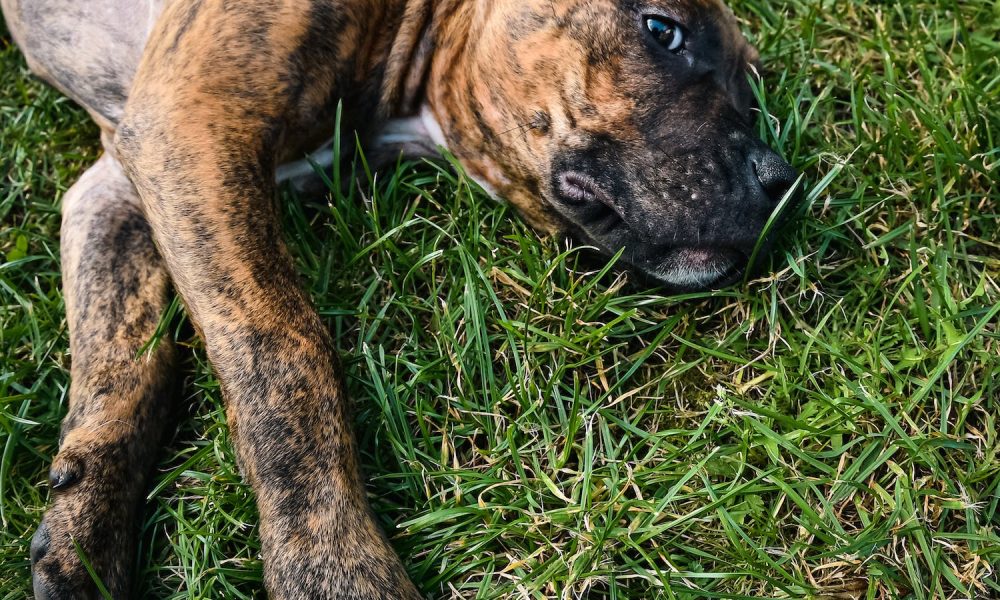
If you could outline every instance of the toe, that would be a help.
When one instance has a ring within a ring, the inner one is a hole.
[[[38,563],[48,552],[49,547],[51,540],[49,530],[44,520],[33,535],[30,546],[30,556],[32,564]]]
[[[45,585],[42,580],[36,572],[32,572],[32,579],[33,591],[35,600],[50,600],[51,597],[48,593]]]
[[[32,566],[32,583],[35,600],[51,600],[53,597],[49,592],[49,587],[46,582],[46,578],[43,573],[43,567],[40,563],[49,552],[51,537],[48,527],[43,521],[34,534],[31,541],[30,548],[30,555]]]

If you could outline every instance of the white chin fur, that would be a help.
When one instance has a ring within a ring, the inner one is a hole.
[[[726,270],[717,266],[701,267],[678,265],[657,273],[658,278],[671,285],[684,288],[706,288],[719,281],[727,274]]]

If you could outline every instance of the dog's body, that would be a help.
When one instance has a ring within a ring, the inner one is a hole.
[[[296,178],[302,167],[277,165],[320,147],[332,135],[338,103],[342,103],[345,124],[371,146],[418,155],[446,145],[476,179],[513,204],[538,229],[567,232],[609,252],[626,246],[630,264],[668,285],[686,289],[725,284],[743,272],[750,246],[794,173],[750,134],[747,65],[756,59],[721,0],[679,0],[639,6],[610,0],[244,0],[2,0],[7,23],[34,71],[83,105],[101,127],[105,153],[63,199],[63,273],[73,361],[70,406],[50,479],[54,500],[31,544],[36,598],[93,597],[97,592],[73,545],[79,544],[114,597],[127,595],[134,520],[169,402],[174,349],[167,339],[140,361],[136,354],[154,333],[172,284],[182,297],[220,380],[240,466],[258,496],[267,591],[274,598],[419,598],[368,509],[328,333],[300,288],[277,227],[274,178]]]

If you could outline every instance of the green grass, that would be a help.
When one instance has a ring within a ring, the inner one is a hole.
[[[1000,232],[1000,4],[994,1],[839,2],[742,0],[731,3],[765,58],[764,100],[775,120],[762,122],[762,133],[808,177],[811,204],[774,257],[772,275],[723,292],[674,298],[641,289],[553,240],[539,240],[510,210],[485,200],[449,168],[415,164],[381,174],[373,188],[317,203],[286,203],[285,223],[304,281],[341,348],[375,507],[416,582],[432,597],[537,598],[998,598],[1000,553]],[[96,131],[79,109],[28,75],[18,52],[3,37],[0,56],[0,599],[29,595],[28,542],[47,502],[46,473],[65,406],[69,358],[58,265],[58,198],[97,154]],[[141,598],[259,598],[261,574],[252,495],[236,473],[216,381],[197,342],[179,316],[169,324],[185,346],[182,424],[162,455],[146,510],[137,565]]]

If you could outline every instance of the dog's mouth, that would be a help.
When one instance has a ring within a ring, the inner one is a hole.
[[[734,248],[724,247],[684,246],[668,248],[651,255],[635,266],[647,276],[675,292],[690,292],[723,288],[738,282],[746,271],[749,260],[745,253]]]
[[[749,256],[735,245],[717,244],[665,243],[650,237],[649,229],[656,230],[648,224],[630,224],[627,218],[627,210],[592,177],[577,171],[565,171],[555,178],[556,207],[563,216],[574,225],[575,235],[580,241],[598,247],[603,254],[614,254],[623,247],[622,261],[650,281],[672,292],[690,292],[723,288],[741,280],[749,264]]]

